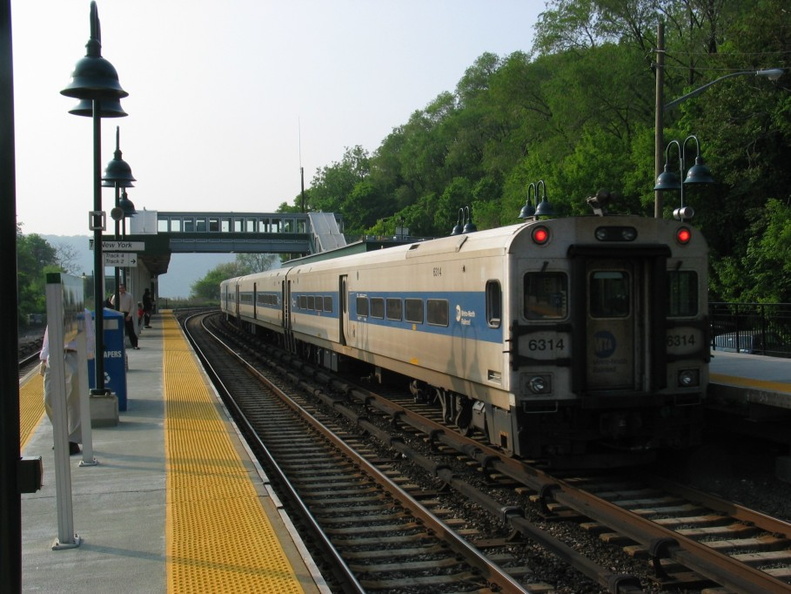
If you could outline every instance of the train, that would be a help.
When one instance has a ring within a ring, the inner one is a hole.
[[[220,285],[222,313],[234,323],[326,368],[357,373],[373,381],[400,381],[417,398],[439,405],[444,419],[466,434],[474,434],[510,455],[554,467],[617,467],[650,462],[664,450],[689,448],[700,443],[710,355],[707,292],[708,247],[702,234],[687,221],[607,214],[595,209],[593,215],[552,218],[532,217],[518,224],[431,239],[410,241],[381,249],[332,257],[295,259],[276,269],[225,280]]]

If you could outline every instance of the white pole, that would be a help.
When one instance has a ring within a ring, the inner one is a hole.
[[[47,329],[49,349],[49,369],[44,382],[48,382],[51,397],[56,485],[56,500],[58,520],[58,538],[52,546],[53,550],[79,547],[81,538],[74,532],[70,466],[69,461],[68,435],[66,401],[66,388],[64,354],[64,315],[62,295],[63,291],[61,282],[53,283],[48,281],[46,287],[47,315],[48,324]]]

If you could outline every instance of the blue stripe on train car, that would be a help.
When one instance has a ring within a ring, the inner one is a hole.
[[[428,293],[380,292],[350,292],[349,297],[349,306],[352,318],[357,322],[394,328],[407,329],[434,334],[498,343],[503,343],[503,321],[491,326],[487,321],[485,292],[432,292]],[[401,301],[402,307],[401,319],[388,318],[387,310],[381,315],[372,315],[371,304],[374,299],[383,299],[386,305],[388,299]],[[408,300],[416,300],[422,303],[423,309],[422,321],[410,321],[406,312]],[[447,314],[441,313],[432,323],[428,310],[430,301],[439,302],[447,302]],[[367,298],[369,310],[367,316],[358,312],[358,298]]]

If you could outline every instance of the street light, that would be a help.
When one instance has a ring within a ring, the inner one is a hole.
[[[547,196],[545,180],[539,180],[536,184],[536,200],[541,199],[536,208],[535,215],[536,221],[540,217],[544,216],[549,217],[554,216],[554,209],[548,201]]]
[[[126,115],[120,107],[120,99],[129,95],[121,88],[115,68],[101,56],[100,27],[96,2],[92,1],[90,7],[90,39],[86,45],[87,55],[76,63],[70,84],[60,93],[82,101],[71,113],[87,116],[87,102],[91,103],[91,115],[93,122],[93,210],[89,215],[89,227],[94,233],[94,273],[95,285],[94,289],[96,337],[95,380],[94,394],[105,394],[104,362],[103,309],[104,278],[103,273],[102,234],[105,227],[105,215],[102,210],[101,197],[101,166],[100,162],[101,146],[101,117],[119,117]]]
[[[120,188],[133,187],[133,182],[136,181],[132,174],[130,166],[122,159],[122,153],[120,149],[120,127],[116,128],[116,148],[113,159],[109,162],[105,170],[105,174],[102,178],[102,186],[107,187],[114,187],[115,191],[115,198],[114,207],[111,212],[111,217],[115,222],[115,240],[119,241],[119,226],[120,222],[124,217],[124,211],[120,205]],[[114,302],[118,308],[119,303],[120,269],[116,266],[114,269],[114,279],[115,283],[114,293],[115,297]]]
[[[734,77],[748,75],[753,75],[767,78],[770,80],[775,81],[781,77],[785,70],[779,68],[772,68],[774,69],[753,70],[733,72],[720,77],[664,105],[664,110],[666,111],[673,108],[690,98],[698,95],[713,85],[723,80]]]
[[[662,148],[664,144],[664,112],[675,107],[688,99],[698,95],[713,85],[723,80],[739,76],[752,75],[768,78],[774,81],[784,74],[785,69],[779,68],[756,70],[748,70],[729,73],[714,80],[668,103],[664,103],[664,59],[665,55],[664,40],[664,23],[660,22],[657,26],[657,40],[655,72],[656,81],[655,90],[655,174],[657,178],[661,175],[662,161]],[[663,207],[661,190],[655,190],[655,218],[663,218]]]
[[[690,135],[681,143],[676,140],[670,141],[665,150],[665,160],[664,171],[657,177],[654,189],[657,193],[670,190],[678,190],[680,194],[680,207],[674,210],[673,215],[677,220],[683,221],[694,216],[694,210],[690,207],[685,206],[684,197],[684,185],[711,184],[716,183],[700,155],[700,145],[696,136]],[[683,182],[681,180],[686,170],[686,154],[687,146],[690,141],[694,141],[695,149],[695,158],[694,165],[690,167]],[[672,171],[670,165],[670,152],[672,147],[677,148],[679,175]]]
[[[528,186],[527,192],[527,196],[525,204],[520,211],[518,218],[521,219],[528,219],[534,217],[536,210],[531,199],[531,195],[533,199],[537,204],[536,184],[531,182]]]
[[[477,226],[472,222],[471,210],[469,206],[466,206],[459,209],[458,214],[457,223],[453,228],[450,235],[456,235],[477,232]]]

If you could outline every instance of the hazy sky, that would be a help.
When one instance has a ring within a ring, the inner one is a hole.
[[[230,0],[98,0],[103,56],[117,69],[121,86],[130,94],[121,103],[129,117],[102,119],[102,171],[114,154],[116,126],[120,126],[121,150],[138,181],[128,194],[139,210],[272,212],[284,201],[290,203],[300,190],[300,165],[304,167],[306,187],[317,169],[340,160],[346,147],[360,145],[372,152],[390,132],[444,91],[452,91],[465,71],[485,51],[502,56],[531,49],[534,23],[545,6],[544,0]],[[77,102],[61,95],[90,35],[90,0],[12,0],[15,101],[17,212],[24,234],[89,235],[88,212],[93,207],[91,119],[67,113]],[[103,204],[111,227],[112,189],[104,189]]]

